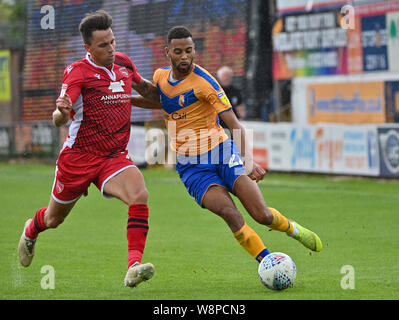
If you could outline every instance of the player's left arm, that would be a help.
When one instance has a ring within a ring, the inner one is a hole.
[[[162,106],[160,102],[157,102],[147,99],[140,95],[132,95],[131,97],[131,101],[132,105],[138,107],[148,109],[162,109]]]
[[[229,129],[234,140],[243,158],[245,168],[248,175],[251,179],[257,182],[263,179],[266,173],[266,171],[258,164],[253,160],[253,156],[251,150],[251,144],[246,134],[245,129],[239,121],[233,111],[231,109],[226,111],[219,114],[220,117]]]
[[[147,108],[146,107],[145,105],[150,105],[145,103],[146,101],[147,99],[151,104],[151,109],[161,109],[162,107],[161,103],[160,102],[160,96],[157,87],[156,87],[149,81],[143,78],[141,78],[141,79],[138,83],[132,82],[132,86],[134,90],[140,94],[146,100],[133,98],[136,96],[132,96],[132,102],[135,106]]]

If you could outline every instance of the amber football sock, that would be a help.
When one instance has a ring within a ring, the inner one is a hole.
[[[297,230],[294,224],[292,223],[283,215],[277,210],[269,207],[269,211],[271,212],[273,216],[273,220],[271,224],[267,226],[273,230],[277,230],[288,234],[286,235],[295,236],[297,232]]]
[[[233,234],[236,239],[245,250],[259,262],[266,256],[269,252],[263,242],[254,230],[249,227],[245,222],[244,226],[239,230],[233,233]]]

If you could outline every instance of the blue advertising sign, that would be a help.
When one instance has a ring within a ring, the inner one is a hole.
[[[363,59],[363,71],[373,71],[388,70],[389,66],[388,65],[387,40],[386,19],[385,15],[374,16],[364,17],[361,19],[362,35]]]

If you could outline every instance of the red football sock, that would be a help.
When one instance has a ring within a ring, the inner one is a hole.
[[[45,207],[38,210],[30,223],[26,228],[25,231],[25,236],[32,240],[37,238],[39,233],[42,232],[47,229],[47,227],[44,222],[44,214],[47,208],[48,207]]]
[[[148,223],[148,219],[149,213],[148,206],[144,204],[134,204],[129,206],[129,215],[127,227],[128,254],[128,269],[134,262],[141,262],[142,257],[145,246],[147,235],[149,228]]]

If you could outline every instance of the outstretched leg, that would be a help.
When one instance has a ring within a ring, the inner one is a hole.
[[[301,242],[304,246],[314,251],[321,251],[322,245],[320,238],[313,232],[303,227],[297,223],[289,220],[277,210],[266,206],[263,196],[257,184],[247,176],[243,175],[239,177],[234,185],[234,192],[248,212],[258,223],[265,225],[274,230],[281,231]]]
[[[32,219],[27,220],[25,224],[24,230],[20,238],[18,249],[19,260],[22,266],[27,267],[31,264],[34,254],[36,241],[39,234],[49,228],[55,228],[62,223],[77,201],[77,200],[67,204],[63,204],[56,201],[51,197],[48,207],[40,208]]]
[[[203,198],[202,205],[209,210],[221,217],[225,221],[232,231],[235,238],[246,251],[257,260],[261,261],[269,252],[260,238],[253,229],[250,228],[245,222],[241,214],[236,207],[233,200],[225,187],[214,185],[208,188]]]

